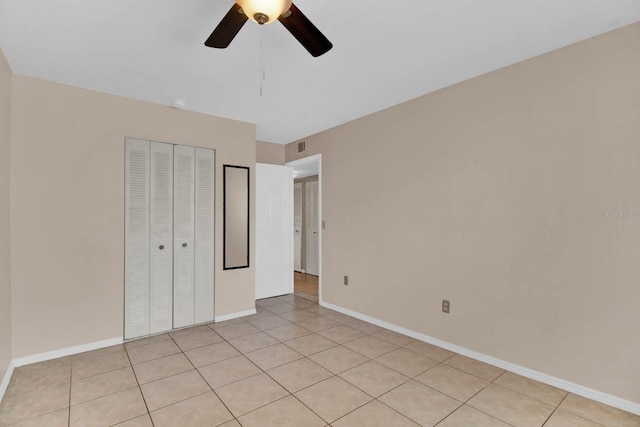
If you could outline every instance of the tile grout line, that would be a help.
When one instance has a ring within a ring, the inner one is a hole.
[[[335,374],[320,365],[311,359],[309,356],[298,353],[296,350],[290,347],[285,343],[288,341],[282,341],[278,339],[279,344],[283,344],[303,357],[294,361],[288,362],[281,365],[275,366],[269,370],[275,369],[300,360],[306,359],[315,364],[326,370],[333,375],[308,386],[296,391],[296,393],[312,387],[320,383],[336,377],[347,383],[366,395],[371,397],[369,394],[360,389],[356,386],[350,383],[339,376],[339,374]],[[285,398],[289,396],[292,396],[298,401],[306,408],[316,415],[325,422],[330,423],[318,414],[311,408],[303,402],[293,393],[286,389],[286,387],[277,381],[277,379],[272,377],[269,372],[264,370],[256,365],[260,370],[275,382],[286,391],[287,391],[288,395],[253,410],[247,413],[242,415],[243,416],[262,408]],[[311,331],[311,333],[300,337],[290,339],[289,341],[306,336],[310,335],[315,334],[322,336],[316,332]],[[365,363],[367,363],[372,360],[367,356],[361,355],[370,360],[368,360],[349,369],[352,369]],[[371,402],[373,400],[369,400],[369,401],[362,405],[361,405],[349,412],[350,413]],[[336,342],[328,338],[323,336],[325,338],[335,343],[337,345],[330,348],[334,348],[337,346],[342,346],[342,344]],[[316,354],[329,349],[326,349],[312,354]],[[275,345],[271,346],[263,347],[265,348],[274,347]],[[246,354],[241,352],[242,355],[246,357]],[[264,332],[268,331],[268,329],[263,331]],[[278,327],[276,327],[269,329],[274,329]],[[373,396],[372,398],[374,401],[375,399]],[[273,313],[278,316],[280,315]],[[294,324],[298,323],[292,322]],[[350,340],[346,342],[351,342]],[[254,351],[259,351],[258,349]],[[360,337],[355,339],[362,338]],[[342,416],[346,416],[346,414]]]
[[[564,390],[542,383],[541,384],[549,386],[561,391],[565,393],[565,395],[557,405],[546,402],[520,391],[495,383],[497,380],[505,374],[510,373],[510,371],[505,371],[504,373],[494,380],[489,383],[500,388],[520,395],[528,398],[534,400],[539,403],[554,407],[554,412],[570,393],[568,391]],[[530,381],[535,381],[534,379]]]
[[[464,402],[462,406],[468,406],[473,409],[478,411],[490,417],[510,426],[514,426],[509,422],[505,420],[500,419],[495,416],[468,404],[471,400],[487,388],[483,387],[482,389],[475,393],[469,398]],[[489,382],[489,384],[493,384],[493,382]],[[499,377],[503,375],[502,373]]]
[[[495,416],[468,404],[472,399],[481,393],[486,389],[487,386],[483,387],[462,403],[459,408],[454,411],[439,422],[438,424],[450,417],[452,414],[462,407],[466,406],[484,414],[489,417],[499,421],[510,426],[514,426],[510,422],[503,420]],[[505,374],[503,372],[498,378]],[[489,384],[493,384],[493,382],[488,382]],[[463,371],[459,372],[467,373]],[[451,368],[456,369],[451,366]],[[450,365],[445,365],[448,366]],[[480,377],[475,377],[478,378]]]
[[[297,393],[310,388],[320,383],[336,377],[345,382],[359,391],[365,394],[367,396],[372,398],[363,404],[344,414],[335,420],[329,422],[318,414],[303,402],[293,393],[290,394],[298,400],[298,401],[321,419],[329,424],[331,424],[343,418],[365,406],[375,401],[377,401],[384,405],[384,403],[380,401],[375,397],[366,392],[359,387],[340,376],[342,373],[347,372],[358,367],[375,360],[363,354],[344,346],[346,344],[367,336],[371,336],[375,333],[369,333],[362,331],[365,334],[355,339],[339,343],[319,333],[323,330],[318,331],[312,331],[313,333],[318,335],[335,343],[337,345],[327,349],[325,349],[309,355],[304,355],[304,358],[326,370],[327,369],[310,358],[310,356],[332,349],[339,346],[351,351],[368,359],[340,373],[334,373],[330,371],[333,375],[329,377],[296,391]],[[348,326],[345,322],[342,323],[326,316],[329,320],[336,321],[338,325],[324,329],[325,330],[333,329],[334,327],[343,326]],[[387,392],[392,390],[411,380],[411,378],[405,376],[407,380]],[[406,418],[410,419],[392,408],[389,408]],[[393,351],[396,349],[394,349],[377,357],[380,357]],[[319,315],[316,317],[320,317],[324,315]],[[351,328],[356,330],[355,328]],[[401,375],[405,375],[400,373]]]
[[[379,396],[375,397],[365,391],[361,389],[357,385],[353,384],[346,379],[342,377],[338,374],[337,376],[346,382],[372,398],[373,399],[365,404],[365,405],[374,401],[378,401],[383,404],[386,406],[389,406],[378,400],[379,398],[402,386],[412,380],[414,379],[403,374],[407,379],[400,384],[391,388]],[[370,360],[341,373],[347,372],[352,369],[356,368],[372,361],[376,362],[374,359],[370,359]],[[391,409],[397,412],[407,418],[409,418],[408,416],[401,413],[392,408]],[[350,413],[354,411],[348,412]]]
[[[235,420],[237,421],[237,419],[233,412],[228,408],[226,403],[222,399],[209,383],[202,375],[202,374],[189,358],[178,344],[174,339],[174,344],[179,348],[182,353],[182,354],[189,362],[193,368],[198,374],[202,380],[209,388],[214,395],[231,415],[234,419],[228,421],[230,421]],[[208,393],[208,391],[203,393],[202,393],[195,396],[191,396],[190,398],[182,400],[183,402],[190,399],[200,396],[206,393]],[[213,332],[225,341],[222,342],[225,342],[230,345],[226,339],[219,334],[214,331]],[[174,402],[176,403],[172,403],[172,405],[174,405],[180,402]],[[165,407],[172,406],[170,405],[169,405]],[[228,422],[227,420],[225,423]],[[173,337],[170,338],[173,339]],[[240,423],[239,420],[238,423]],[[196,349],[191,349],[194,350]]]
[[[179,350],[179,352],[174,354],[182,353],[189,361],[192,366],[193,366],[195,370],[199,369],[195,367],[191,361],[186,355],[182,349],[177,343],[172,335],[170,333],[166,335],[169,337],[165,340],[157,341],[160,342],[167,341],[171,339]],[[336,346],[342,346],[344,348],[351,351],[355,351],[344,346],[344,344],[347,344],[353,341],[369,336],[373,335],[378,332],[365,332],[362,336],[349,341],[347,341],[341,344],[342,343],[336,343]],[[141,388],[141,386],[137,378],[137,375],[135,374],[135,370],[133,370],[133,365],[130,358],[128,351],[128,349],[124,345],[124,349],[126,352],[129,363],[129,366],[132,370],[136,379],[139,388]],[[359,354],[366,358],[367,360],[359,364],[348,369],[347,371],[353,369],[364,364],[369,362],[370,361],[375,361],[375,359],[373,359],[368,356],[363,354],[356,351],[355,353]],[[367,395],[370,396],[370,395],[359,388],[357,386],[350,383],[339,376],[341,374],[333,374],[332,372],[333,376],[325,379],[326,380],[337,376],[338,377],[344,381],[345,381]],[[312,360],[309,356],[319,353],[326,350],[326,349],[312,354],[308,356],[300,354],[301,358],[297,360],[305,359],[309,359],[312,363],[317,364],[316,362]],[[161,356],[153,359],[145,360],[143,363],[149,362],[171,356],[172,355],[164,355],[166,356]],[[124,368],[118,368],[113,370],[83,378],[83,379],[92,377],[112,372]],[[222,340],[238,351],[238,349],[233,346],[226,338],[222,337],[221,338]],[[271,378],[272,378],[268,373],[258,366],[256,367],[262,371],[262,372],[266,374]],[[138,346],[133,348],[138,348],[150,345],[156,344],[158,343],[150,343],[142,346]],[[382,357],[382,356],[398,349],[394,349],[380,355],[377,357]],[[316,334],[321,336],[323,336],[317,333],[318,332],[311,331],[311,333],[303,336],[307,336],[312,334]],[[272,369],[274,369],[278,367],[286,365],[288,363],[284,363],[284,364],[273,367]],[[285,344],[286,346],[286,341],[282,341],[278,340],[280,344]],[[246,354],[240,351],[238,352],[246,358]],[[342,325],[349,326],[345,324],[347,323],[341,323],[338,321],[339,325],[338,326]],[[412,379],[413,378],[408,378],[407,381],[403,382],[403,384]],[[205,346],[193,348],[195,349],[189,349],[192,350],[199,348],[205,347],[206,345]],[[174,376],[179,374],[174,374],[169,376],[166,378]],[[150,413],[147,405],[147,412],[150,416]],[[374,400],[378,400],[376,398],[372,396],[373,401]],[[311,387],[313,385],[318,384],[316,383],[305,388]],[[249,359],[251,363],[255,364],[254,362]],[[191,334],[187,334],[184,336],[193,335]],[[377,338],[384,340],[383,338],[377,337]],[[115,350],[113,353],[117,352],[119,350]],[[212,390],[215,394],[215,391],[209,386]],[[322,315],[317,316],[321,318]],[[294,349],[291,349],[294,351],[298,352]],[[202,376],[199,371],[198,372],[201,376],[202,378]],[[398,348],[402,348],[400,345]],[[290,393],[291,396],[294,393]],[[200,325],[195,325],[196,327]],[[146,399],[145,401],[145,406],[146,404]],[[308,408],[309,407],[305,405],[305,407],[307,407]],[[335,348],[335,346],[333,347],[330,348]],[[294,338],[292,339],[296,339],[298,338]],[[95,357],[99,357],[101,356],[97,356]],[[206,365],[204,366],[208,366],[210,365]],[[403,375],[405,374],[399,373]],[[116,393],[112,393],[110,394],[114,394]],[[143,398],[144,400],[144,396],[143,394]],[[192,333],[195,334],[196,332]],[[353,410],[357,410],[357,407],[356,409]],[[275,328],[270,328],[273,329]],[[332,328],[327,328],[330,329]],[[254,350],[257,351],[259,350]],[[250,353],[252,352],[247,352]],[[290,363],[292,362],[287,362]],[[375,362],[378,363],[380,362]],[[323,381],[318,381],[321,382]],[[303,389],[299,390],[300,391]],[[106,396],[101,396],[104,397]],[[91,399],[94,400],[96,399]]]
[[[330,377],[308,386],[300,390],[296,391],[296,393],[312,387],[320,383],[336,377],[340,379],[358,390],[371,398],[372,399],[343,415],[337,419],[331,422],[332,423],[341,419],[374,401],[378,401],[377,397],[371,395],[356,385],[350,382],[346,379],[340,375],[344,373],[361,366],[372,361],[373,361],[379,364],[380,363],[366,355],[344,346],[343,344],[349,343],[364,337],[373,335],[373,333],[365,333],[362,331],[365,335],[346,342],[342,344],[336,343],[337,345],[342,347],[364,357],[369,359],[352,367],[346,370],[336,374]],[[387,391],[383,395],[399,387],[412,379],[409,377],[399,372],[398,373],[406,377],[408,379],[397,386]],[[377,357],[381,357],[393,351],[395,351],[398,349],[394,349]],[[304,356],[313,363],[317,363],[308,356]],[[314,353],[315,354],[332,349],[330,348]],[[301,402],[303,405],[313,411],[312,409],[307,406],[304,402]],[[404,417],[409,419],[406,415],[402,414]],[[320,366],[326,370],[327,369],[318,364]],[[347,326],[344,322],[342,325]],[[322,334],[317,334],[319,335],[324,337]],[[334,348],[337,346],[335,346],[331,348]],[[395,411],[392,407],[391,409]],[[320,418],[324,420],[321,416]],[[385,365],[380,364],[381,366]],[[400,414],[400,412],[396,411],[397,412]],[[294,395],[294,397],[298,397]],[[379,402],[383,404],[383,402]],[[329,338],[325,337],[330,340]]]
[[[230,409],[224,401],[216,392],[213,388],[203,376],[199,370],[188,357],[184,351],[178,346],[181,351],[183,355],[189,362],[200,377],[207,385],[211,391],[221,403],[233,418],[231,420],[221,423],[220,425],[234,420],[240,423],[234,413]],[[238,351],[234,346],[227,341],[227,339],[216,333],[219,336],[224,340],[224,342],[231,346],[234,350]],[[188,400],[193,398],[204,394],[209,392],[206,392],[199,395],[190,397]],[[171,404],[173,405],[180,402],[178,402]],[[221,361],[228,360],[229,359],[225,359]],[[241,356],[243,354],[240,352]],[[208,364],[204,366],[209,366]]]
[[[342,416],[338,419],[345,417],[363,406],[372,402],[373,401],[377,401],[406,418],[414,422],[418,422],[407,415],[400,412],[395,409],[390,407],[378,399],[407,383],[413,381],[434,391],[450,398],[460,403],[460,405],[436,424],[439,424],[463,406],[471,399],[485,388],[485,386],[464,402],[462,402],[452,396],[450,396],[443,392],[433,388],[416,380],[417,377],[440,365],[448,366],[461,372],[475,377],[491,383],[484,379],[460,370],[445,364],[446,361],[456,356],[457,353],[450,356],[442,361],[435,360],[406,348],[405,347],[415,342],[415,340],[410,343],[405,344],[405,346],[398,346],[398,348],[382,354],[372,359],[365,355],[347,347],[344,347],[361,355],[370,359],[341,373],[343,373],[365,364],[371,361],[373,361],[406,377],[407,380],[396,386],[388,390],[380,396],[374,397],[350,382],[338,374],[334,375],[337,376],[362,392],[373,398],[374,399]],[[438,363],[414,376],[408,376],[403,373],[398,371],[391,367],[381,364],[376,360],[379,358],[390,353],[398,350],[399,349],[404,349],[410,351],[418,356],[423,357]],[[366,334],[365,336],[374,336],[377,332]],[[504,422],[488,414],[485,414],[501,422]],[[383,340],[385,339],[378,337],[376,337]]]
[[[129,361],[131,370],[132,370],[135,379],[138,386],[139,391],[145,405],[148,417],[151,422],[153,427],[155,424],[151,416],[147,402],[141,387],[142,387],[138,379],[127,349],[125,348],[125,352]]]
[[[252,360],[245,355],[254,351],[245,353],[241,351],[230,342],[225,339],[226,342],[233,348],[240,353],[240,355],[251,363],[258,369],[262,372],[261,373],[266,375],[282,388],[284,390],[288,393],[288,395],[259,407],[252,410],[241,416],[243,416],[269,405],[281,400],[287,397],[292,396],[295,398],[294,394],[292,393],[281,384],[266,371],[259,366]],[[231,383],[219,388],[225,387],[229,385],[234,384],[247,379],[261,374],[259,373],[254,375],[253,375],[243,379],[235,381]],[[278,343],[271,346],[267,346],[260,349],[253,350],[255,351],[259,351],[263,349],[273,347],[277,345],[284,344],[284,343],[278,340],[274,337],[271,337],[278,341]],[[271,369],[275,369],[281,366],[306,358],[306,356],[302,355],[301,359],[298,359],[294,361],[288,362],[274,367]],[[239,422],[239,421],[231,411],[227,408],[232,415],[233,415],[235,420]],[[259,332],[265,333],[267,330],[262,330]],[[311,410],[312,409],[303,404],[306,407]],[[223,400],[218,396],[221,401]],[[292,351],[296,351],[293,348]],[[281,316],[274,314],[279,317]],[[235,337],[234,339],[240,337]],[[299,354],[301,353],[295,352]],[[212,389],[215,392],[216,391]]]
[[[174,344],[176,344],[176,345],[182,354],[186,357],[186,354],[184,354],[184,350],[178,345],[173,336],[169,334],[168,337],[170,337],[166,340],[158,341],[160,342],[164,341],[173,340]],[[376,360],[369,357],[370,356],[362,355],[368,359],[367,361],[363,362],[362,363],[350,368],[350,369],[354,369],[356,367],[369,362],[369,361]],[[144,362],[150,362],[156,360],[163,359],[161,358],[172,356],[170,355],[166,355],[153,359],[147,360]],[[368,335],[372,335],[375,333],[366,333],[361,337],[353,339],[355,340],[348,341],[344,343],[343,344],[350,343],[348,342],[354,341]],[[297,360],[305,359],[305,358],[311,361],[312,363],[317,364],[316,362],[309,358],[309,356],[301,355],[301,359],[299,359]],[[128,351],[127,351],[127,355],[129,362],[130,367],[133,368],[133,365],[129,356]],[[237,348],[236,348],[224,338],[221,339],[225,341],[231,346],[235,349],[238,350]],[[256,367],[259,369],[270,377],[272,378],[268,373],[261,368],[260,367]],[[356,386],[350,383],[348,384],[350,384],[357,388],[357,389],[370,396],[370,395],[362,390],[361,390]],[[195,368],[195,367],[188,357],[187,358],[191,364],[194,368],[194,369],[198,370],[198,368]],[[135,375],[135,371],[134,370],[134,374],[139,387],[141,387],[137,379],[137,375]],[[335,377],[333,376],[337,376],[340,378],[344,380],[342,377],[339,377],[340,374],[334,374],[331,378]],[[143,346],[133,347],[136,348],[143,347],[147,345],[151,345],[156,343],[151,343]],[[286,365],[287,363],[271,368],[274,369],[278,367]],[[238,352],[246,358],[245,354],[240,351]],[[281,343],[286,345],[286,342],[284,341],[278,341]],[[100,375],[102,374],[98,374],[85,378],[89,378],[95,376]],[[388,352],[378,356],[380,357],[384,355],[390,353]],[[104,372],[107,373],[112,372],[116,370],[117,370],[116,368],[115,370]],[[337,344],[337,346],[341,346],[343,345],[339,343],[335,343]],[[317,334],[317,332],[313,332],[312,330],[311,334]],[[177,375],[178,374],[176,374],[168,376],[169,377]],[[147,413],[151,414],[150,413],[148,410],[148,406],[147,408]],[[184,336],[193,335],[191,334],[187,334]],[[376,400],[376,398],[372,396],[373,399]],[[202,347],[196,347],[195,349],[200,348]],[[349,348],[345,347],[343,348],[347,349]],[[215,394],[215,392],[212,388],[212,390]],[[392,350],[389,352],[394,351],[396,350]],[[318,352],[317,352],[313,354],[320,353]],[[125,346],[125,350],[128,350],[126,348]],[[295,349],[291,349],[294,351],[295,351]],[[349,349],[349,350],[353,351],[354,350]],[[321,350],[320,352],[321,352],[325,350]],[[361,354],[361,353],[356,352],[356,353]],[[290,395],[293,395],[291,392]],[[175,353],[173,354],[177,354],[179,353]],[[204,366],[208,366],[210,365],[206,365]],[[119,369],[123,369],[121,368],[117,368]],[[145,399],[145,403],[146,405],[146,401]],[[304,406],[308,408],[306,405]],[[206,346],[201,346],[203,347],[207,346],[205,345]],[[190,349],[190,350],[194,350],[192,349]],[[252,361],[251,361],[252,363],[254,362]],[[409,380],[410,379],[406,380],[409,381]],[[210,386],[209,386],[210,388],[212,387]],[[312,409],[310,408],[309,408],[310,410]],[[195,331],[194,334],[196,333]],[[304,335],[307,336],[309,335]],[[297,338],[292,338],[295,339]],[[403,347],[398,347],[401,348]],[[358,408],[354,409],[355,410]],[[334,348],[335,346],[334,347],[331,348]]]
[[[493,382],[488,381],[483,378],[474,375],[446,364],[445,362],[451,358],[455,357],[456,353],[423,372],[412,378],[416,382],[434,391],[444,395],[461,403],[457,408],[437,423],[434,427],[441,423],[452,415],[462,407],[467,406],[503,423],[512,426],[512,424],[485,412],[468,404],[469,401],[486,389],[486,386],[484,386],[470,397],[463,402],[441,390],[436,389],[415,379],[419,376],[439,366],[443,365],[463,373],[485,381],[489,384],[493,384]],[[503,372],[498,378],[504,374]]]
[[[562,400],[552,412],[542,425],[542,426],[546,425],[553,415],[560,409],[562,409],[560,407],[569,396],[571,394],[570,392],[566,392],[566,393]],[[582,416],[568,409],[564,409],[564,410],[577,417],[588,422],[590,422],[599,426],[606,427],[606,426],[596,421]]]
[[[279,300],[272,305],[281,304],[287,304],[292,306],[293,310],[280,313],[273,313],[263,306],[258,314],[268,312],[267,316],[277,316],[291,323],[290,324],[275,326],[264,330],[244,319],[238,319],[242,321],[229,326],[247,324],[257,329],[255,333],[264,333],[277,341],[278,343],[250,351],[246,353],[241,351],[230,342],[231,340],[251,335],[254,332],[227,339],[219,334],[212,326],[215,322],[204,323],[199,325],[195,325],[181,329],[179,331],[206,326],[217,335],[221,339],[220,343],[224,342],[236,351],[246,360],[258,369],[259,373],[245,378],[245,379],[262,374],[264,374],[287,392],[286,395],[273,401],[252,410],[241,416],[243,416],[263,408],[286,398],[292,396],[306,408],[325,422],[327,422],[302,401],[293,393],[288,390],[266,370],[257,365],[254,361],[248,358],[247,355],[270,347],[274,347],[282,344],[288,349],[298,354],[300,358],[293,361],[286,362],[268,369],[270,371],[305,359],[327,371],[332,375],[314,383],[295,392],[298,393],[325,381],[331,380],[336,377],[353,387],[370,398],[367,402],[351,410],[335,420],[334,422],[339,420],[362,408],[372,402],[376,401],[395,412],[408,419],[412,419],[411,418],[380,401],[379,398],[406,384],[411,381],[450,398],[461,403],[458,407],[435,424],[439,425],[454,414],[463,407],[466,406],[490,417],[510,425],[510,424],[470,405],[469,402],[485,390],[491,385],[539,403],[553,407],[553,409],[542,425],[546,425],[553,416],[557,413],[561,406],[570,395],[566,390],[558,389],[565,392],[564,396],[558,404],[551,404],[547,402],[531,396],[525,392],[527,388],[520,388],[523,390],[518,390],[496,383],[496,382],[510,371],[495,367],[503,371],[491,381],[477,375],[446,363],[460,354],[454,353],[441,361],[436,360],[423,354],[408,348],[407,347],[420,340],[415,340],[403,345],[399,345],[382,337],[377,335],[387,329],[381,328],[367,332],[350,326],[348,323],[358,319],[345,315],[338,317],[327,316],[328,312],[324,314],[307,310],[311,306],[297,306],[294,298],[304,298],[299,296],[294,296],[290,298]],[[442,365],[459,372],[481,380],[486,383],[483,387],[463,402],[435,388],[416,380],[416,378]],[[341,376],[344,373],[366,364],[372,360],[385,368],[402,375],[406,377],[406,380],[377,397],[371,395]],[[437,362],[435,365],[415,375],[407,375],[390,366],[381,363],[378,359],[396,351],[402,349],[409,351],[417,356]],[[327,369],[311,358],[312,356],[339,347],[355,353],[365,358],[366,360],[339,373],[335,373]],[[132,347],[132,349],[141,348],[166,341],[171,340],[178,350],[176,353],[161,356],[141,362],[142,363],[157,361],[175,355],[180,354],[186,358],[192,368],[197,372],[199,376],[207,385],[210,390],[162,407],[165,408],[176,404],[202,395],[212,391],[231,415],[235,421],[239,422],[238,418],[230,410],[225,403],[203,376],[199,369],[229,360],[235,356],[196,368],[194,364],[177,342],[176,338],[186,337],[199,333],[208,332],[206,331],[196,331],[175,337],[168,333],[167,334],[168,339]],[[373,337],[396,346],[397,348],[387,351],[372,358],[345,345],[368,337]],[[288,342],[313,335],[317,335],[337,345],[306,355],[299,352],[294,348],[289,346]],[[78,381],[89,379],[114,372],[123,369],[129,368],[133,372],[137,387],[145,403],[146,413],[151,421],[152,425],[154,424],[144,394],[129,353],[130,348],[123,344],[123,348],[127,357],[128,366],[112,369],[82,378]],[[364,335],[341,343],[331,340],[320,333],[340,326],[346,326],[359,331]],[[309,330],[309,334],[291,338],[286,340],[282,340],[269,334],[268,331],[274,329],[284,326],[293,326],[294,325]],[[328,328],[317,330],[311,330],[298,323],[313,319],[325,319],[337,323],[337,324]],[[67,426],[71,427],[71,411],[72,407],[71,402],[73,386],[73,374],[74,362],[84,359],[79,358],[75,361],[72,357],[70,360],[71,367],[69,377],[70,382],[68,392],[68,408],[67,412],[68,416]],[[298,311],[307,311],[315,316],[296,321],[293,321],[281,316]],[[86,360],[100,357],[104,357],[121,351],[119,349],[103,354],[97,354],[93,356],[86,357]],[[93,399],[86,401],[88,402],[122,392],[131,389],[121,390]],[[583,417],[568,409],[567,412],[582,419],[587,420],[599,425],[599,423]],[[151,383],[185,373],[181,372],[149,382]],[[189,349],[188,351],[200,349],[216,343],[202,345]],[[243,379],[227,384],[223,387],[239,382]],[[481,362],[489,366],[493,366],[485,362]],[[31,419],[42,415],[37,415],[28,419]],[[533,382],[543,384],[538,381],[532,380]],[[126,420],[119,423],[130,421]],[[54,412],[55,411],[51,411],[46,414]]]
[[[71,389],[73,386],[73,359],[71,362],[71,382],[69,392],[69,426],[71,423],[71,408],[74,406],[79,406],[91,402],[126,391],[131,390],[135,388],[140,388],[136,377],[136,386],[126,388],[122,390],[115,391],[107,394],[83,401],[74,405],[71,405]],[[127,358],[129,361],[129,366],[124,366],[119,368],[113,369],[78,379],[76,382],[84,381],[89,379],[108,374],[125,369],[130,368],[135,378],[135,373],[127,352]],[[118,353],[115,351],[107,354]],[[140,390],[140,394],[142,394],[142,390]],[[100,357],[99,355],[94,357]]]
[[[546,402],[541,401],[525,394],[511,389],[507,388],[495,383],[497,380],[508,372],[510,372],[506,370],[492,381],[488,381],[482,378],[452,366],[447,365],[443,362],[440,363],[459,371],[483,380],[488,382],[488,384],[492,385],[528,398],[547,405],[552,406]],[[500,419],[495,416],[475,407],[468,404],[472,399],[486,389],[486,386],[485,386],[464,402],[461,406],[465,406],[465,405],[490,417],[508,425],[513,426],[510,422]],[[549,416],[541,426],[543,426],[553,414],[559,405],[557,405]],[[438,423],[438,424],[443,421],[457,411],[458,410],[454,411]],[[568,394],[564,396],[561,402],[562,403]],[[441,390],[440,392],[444,394]]]
[[[554,409],[544,422],[542,424],[543,427],[547,423],[560,407],[560,406],[566,399],[568,395],[568,392]]]

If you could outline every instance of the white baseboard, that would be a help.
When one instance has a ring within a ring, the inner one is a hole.
[[[19,358],[11,360],[0,386],[0,402],[6,391],[15,368],[31,364],[50,360],[89,351],[124,343],[123,337],[118,337],[101,341],[75,346]],[[257,313],[256,308],[249,310],[215,317],[215,322],[220,322],[246,316],[252,315]]]
[[[15,367],[18,367],[39,362],[50,360],[66,356],[116,345],[123,343],[123,337],[118,337],[101,341],[75,346],[38,354],[17,358],[12,361]]]
[[[0,386],[0,401],[2,400],[9,384],[15,368],[31,364],[89,351],[124,343],[122,337],[110,339],[76,346],[18,358],[11,360]]]
[[[257,312],[255,308],[253,309],[241,312],[238,312],[220,316],[216,316],[215,318],[215,322],[221,322],[238,318],[256,314]]]
[[[15,369],[15,365],[13,360],[11,360],[0,385],[0,402],[1,402],[8,387],[14,370]]]
[[[321,300],[320,305],[325,307],[410,337],[431,344],[438,346],[462,355],[496,366],[519,375],[544,383],[601,403],[635,414],[640,416],[640,404],[602,392],[556,377],[518,365],[462,347],[377,319]]]

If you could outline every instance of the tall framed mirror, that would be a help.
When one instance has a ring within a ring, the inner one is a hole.
[[[223,186],[224,192],[223,197],[224,201],[223,212],[224,222],[223,231],[224,235],[223,254],[223,270],[248,268],[250,247],[249,242],[250,220],[249,191],[250,187],[249,172],[249,167],[227,165],[223,165]]]

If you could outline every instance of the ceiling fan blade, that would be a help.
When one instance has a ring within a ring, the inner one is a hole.
[[[332,44],[306,16],[292,3],[289,11],[280,16],[278,19],[285,27],[308,51],[312,56],[317,57],[329,51],[333,46]]]
[[[227,48],[231,42],[241,29],[248,19],[238,4],[235,2],[231,9],[227,13],[205,42],[206,47],[221,48]]]

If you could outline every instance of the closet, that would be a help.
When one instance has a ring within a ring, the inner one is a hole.
[[[294,183],[294,271],[301,272],[317,276],[319,272],[319,231],[318,227],[319,217],[319,204],[318,180],[317,176],[305,177]]]
[[[300,181],[294,184],[294,271],[302,272],[302,227],[303,223],[302,218],[303,218],[302,211],[302,189],[303,185]]]
[[[215,152],[209,149],[191,147],[127,138],[125,146],[125,340],[214,320],[214,240]]]
[[[305,226],[305,273],[317,276],[319,274],[318,267],[319,257],[318,214],[318,182],[317,179],[314,181],[305,182],[305,216],[304,220]]]

